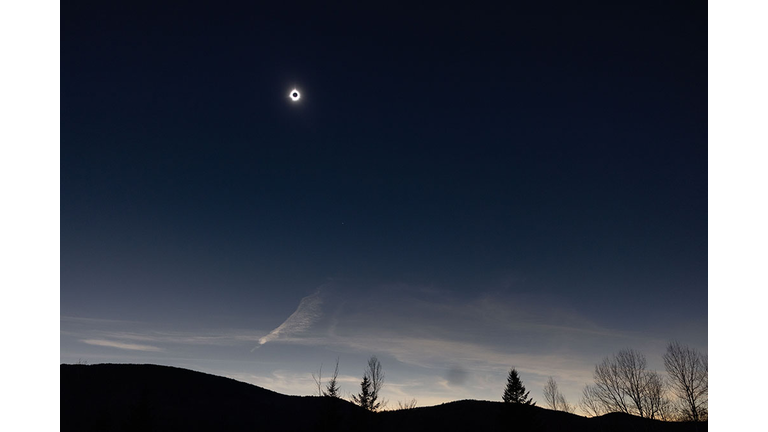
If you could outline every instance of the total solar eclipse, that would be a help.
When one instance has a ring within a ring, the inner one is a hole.
[[[293,102],[294,100],[294,102],[299,100],[301,96],[298,90],[294,89],[290,92],[290,97]]]

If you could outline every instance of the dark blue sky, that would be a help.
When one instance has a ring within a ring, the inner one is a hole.
[[[306,299],[334,284],[323,305],[338,297],[362,306],[388,292],[392,311],[414,296],[431,306],[390,315],[426,328],[441,306],[462,315],[461,305],[524,304],[539,325],[552,325],[552,310],[568,310],[577,322],[660,341],[677,338],[707,351],[707,4],[699,2],[643,2],[595,7],[567,3],[524,9],[506,4],[429,7],[362,3],[355,6],[285,5],[64,5],[61,15],[61,282],[62,360],[113,355],[83,349],[93,339],[66,328],[65,320],[127,321],[184,332],[250,328],[253,342],[281,324]],[[599,359],[612,353],[613,346],[582,356]],[[303,93],[297,104],[286,97],[294,86]],[[392,349],[393,362],[414,365]],[[471,333],[471,312],[462,328]],[[264,355],[267,345],[250,355]]]

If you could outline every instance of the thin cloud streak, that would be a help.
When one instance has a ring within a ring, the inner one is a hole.
[[[146,333],[134,332],[95,330],[91,329],[78,331],[68,330],[62,330],[60,335],[73,337],[82,341],[86,339],[93,340],[116,340],[166,345],[190,345],[213,346],[240,346],[244,343],[250,343],[259,339],[259,333],[228,330],[206,335],[200,335],[196,333],[170,332],[160,332],[154,331]]]
[[[87,344],[114,348],[126,350],[139,351],[152,352],[156,352],[163,351],[163,349],[158,347],[148,345],[134,344],[120,342],[107,340],[95,339],[86,339],[81,341]]]

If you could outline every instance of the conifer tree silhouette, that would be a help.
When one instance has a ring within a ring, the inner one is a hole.
[[[355,403],[370,411],[378,411],[387,405],[387,401],[379,398],[379,393],[384,383],[384,373],[381,364],[376,356],[372,356],[368,362],[361,385],[361,392],[357,395],[353,395],[352,398]]]
[[[527,392],[515,368],[512,368],[509,373],[505,390],[503,396],[503,401],[506,403],[514,403],[530,405],[536,405],[529,396],[529,392]]]
[[[372,406],[373,402],[371,392],[371,383],[367,376],[364,376],[361,385],[361,390],[359,394],[352,396],[353,401],[360,406],[365,409],[370,411],[374,410]]]
[[[323,393],[324,396],[336,398],[340,398],[340,389],[338,383],[339,361],[337,357],[335,370],[330,381],[327,383],[325,391]]]

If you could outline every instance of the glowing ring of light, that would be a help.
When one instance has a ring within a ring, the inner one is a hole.
[[[290,92],[289,96],[291,99],[294,102],[299,100],[301,96],[299,91],[295,89],[294,89]]]

